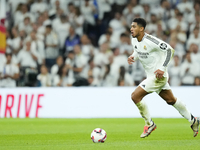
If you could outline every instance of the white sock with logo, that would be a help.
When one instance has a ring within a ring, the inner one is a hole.
[[[136,105],[138,108],[142,117],[143,117],[145,121],[145,125],[148,126],[152,125],[153,123],[151,119],[150,114],[148,108],[146,104],[142,99],[141,101],[136,104]]]
[[[173,105],[179,112],[180,114],[190,122],[190,124],[194,124],[193,123],[195,119],[194,116],[190,113],[186,107],[186,106],[181,100],[177,99],[176,103]]]

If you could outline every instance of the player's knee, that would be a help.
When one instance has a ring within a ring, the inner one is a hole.
[[[133,100],[134,102],[135,95],[134,91],[131,95],[132,102]]]
[[[172,100],[174,99],[170,100],[166,100],[167,104],[170,105],[174,105],[176,101],[177,100]]]
[[[137,103],[138,101],[138,99],[134,91],[131,95],[131,98],[134,103]]]

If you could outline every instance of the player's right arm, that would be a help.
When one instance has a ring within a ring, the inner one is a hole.
[[[130,65],[138,59],[138,56],[136,51],[134,51],[133,54],[128,57],[128,64]]]

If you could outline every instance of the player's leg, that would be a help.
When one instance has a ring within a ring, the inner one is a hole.
[[[161,97],[170,105],[171,105],[178,110],[180,114],[190,122],[192,130],[194,131],[194,138],[198,133],[199,125],[199,121],[198,117],[197,120],[188,110],[185,105],[181,100],[176,98],[173,94],[171,90],[161,90],[160,94],[159,92],[160,97]]]
[[[170,105],[174,106],[184,118],[185,118],[192,124],[194,122],[194,118],[192,114],[191,116],[191,114],[187,109],[185,105],[185,104],[174,96],[171,90],[163,90],[159,93],[160,97],[161,97]]]
[[[151,119],[149,111],[147,106],[145,102],[141,99],[148,94],[150,94],[144,90],[144,89],[139,86],[138,86],[132,94],[131,97],[134,103],[135,103],[139,110],[142,117],[144,118],[145,122],[144,132],[142,133],[140,137],[143,138],[147,136],[154,130],[155,130],[156,126],[152,120]]]
[[[146,96],[148,94],[144,89],[139,86],[135,89],[135,91],[131,94],[131,98],[132,100],[138,108],[142,117],[144,118],[146,125],[150,125],[151,121],[151,119],[148,108],[145,102],[142,100],[144,96]]]

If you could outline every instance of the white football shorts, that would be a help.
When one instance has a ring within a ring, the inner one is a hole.
[[[140,83],[139,86],[143,88],[146,92],[150,93],[155,92],[158,94],[162,91],[160,90],[169,90],[171,89],[169,84],[168,81],[168,77],[163,77],[162,79],[158,79],[155,77],[151,77],[147,78]]]

